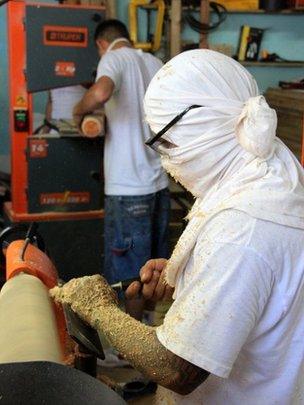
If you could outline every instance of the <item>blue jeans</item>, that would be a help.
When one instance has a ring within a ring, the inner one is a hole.
[[[105,228],[104,232],[105,244],[105,258],[104,275],[109,283],[117,282],[138,276],[140,268],[144,265],[147,260],[159,257],[168,258],[168,235],[170,204],[170,198],[169,191],[167,188],[152,194],[137,196],[105,196]]]

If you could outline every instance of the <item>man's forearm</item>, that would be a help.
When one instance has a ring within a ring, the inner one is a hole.
[[[164,347],[159,341],[156,335],[156,329],[143,324],[135,320],[115,306],[110,308],[102,307],[95,311],[93,315],[94,320],[93,322],[94,326],[98,331],[102,332],[114,347],[137,369],[150,379],[167,388],[184,395],[189,393],[204,381],[208,375],[205,371],[182,359],[175,355]]]
[[[143,324],[126,314],[117,307],[113,306],[111,310],[104,308],[99,309],[98,312],[94,312],[94,316],[95,320],[94,325],[97,330],[103,333],[113,346],[137,369],[142,372],[148,377],[160,383],[165,382],[171,379],[174,372],[168,363],[168,351],[161,345],[156,336],[155,328]]]
[[[80,102],[75,106],[74,113],[78,115],[84,115],[102,107],[102,104],[96,96],[92,91],[88,90],[85,94]]]
[[[208,377],[209,373],[169,351],[157,339],[155,328],[147,326],[132,318],[118,308],[116,295],[101,275],[94,275],[71,280],[62,287],[55,287],[50,290],[50,294],[58,303],[71,305],[72,310],[93,327],[105,335],[114,347],[137,369],[151,379],[163,386],[183,395],[190,393]]]
[[[114,90],[114,84],[112,80],[108,77],[102,76],[85,94],[80,102],[75,106],[74,111],[74,115],[80,115],[78,116],[84,115],[102,107],[110,98]]]

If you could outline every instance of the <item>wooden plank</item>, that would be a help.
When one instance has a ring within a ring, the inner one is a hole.
[[[103,6],[105,5],[105,2],[102,0],[89,0],[89,3],[90,5]]]
[[[301,114],[281,114],[281,112],[279,109],[278,114],[278,121],[281,126],[285,126],[292,129],[296,129],[299,131],[301,131]]]
[[[227,13],[230,14],[260,14],[283,15],[290,15],[292,14],[299,15],[303,13],[303,10],[288,9],[282,10],[277,10],[271,11],[259,9],[257,10],[227,10]]]
[[[269,15],[267,14],[274,15],[301,15],[304,13],[304,9],[300,10],[290,9],[273,11],[269,11],[260,9],[256,10],[227,10],[227,14],[264,14]],[[192,10],[198,12],[200,11],[200,7],[192,7]],[[190,8],[187,6],[183,6],[182,8],[183,10],[187,10]],[[148,5],[142,7],[146,8],[153,7],[153,6]],[[215,11],[211,10],[210,10],[212,14]],[[170,8],[170,4],[166,7]]]
[[[106,17],[109,18],[117,18],[116,0],[105,0],[106,6]]]
[[[285,90],[273,88],[269,88],[265,93],[265,97],[270,105],[274,108],[278,110],[282,113],[291,115],[295,113],[300,114],[304,113],[304,91],[294,90]]]
[[[283,109],[287,112],[295,111],[299,113],[304,112],[303,110],[304,106],[300,104],[303,104],[303,102],[298,102],[291,99],[281,100],[272,99],[267,97],[266,98],[268,102],[271,107],[277,110],[278,109],[282,110]]]
[[[278,122],[277,135],[295,155],[300,161],[303,166],[304,164],[304,91],[296,90],[285,90],[278,88],[270,88],[266,91],[265,96],[270,106],[276,109],[278,117]]]
[[[289,140],[299,142],[301,139],[301,133],[302,129],[301,127],[296,129],[287,127],[284,127],[279,125],[278,130],[281,134],[287,134],[285,135]]]
[[[297,110],[290,108],[290,105],[289,108],[277,108],[276,106],[278,114],[283,118],[294,120],[292,119],[298,119],[300,120],[302,116],[301,112]]]
[[[79,4],[83,5],[100,6],[105,6],[105,4],[106,0],[66,0],[65,3],[70,4]]]
[[[181,28],[182,6],[182,1],[180,0],[172,0],[171,5],[171,13],[170,36],[170,56],[171,58],[175,56],[181,52]]]
[[[209,0],[201,0],[200,15],[201,24],[202,23],[207,24],[209,24],[210,17],[210,13]],[[199,47],[202,48],[208,48],[208,33],[205,33],[200,35],[200,40]]]
[[[63,4],[74,5],[78,5],[82,4],[80,0],[67,0],[63,2],[65,3]]]
[[[250,61],[242,61],[238,62],[240,63],[244,66],[263,67],[271,67],[298,68],[304,67],[304,62],[268,62]]]
[[[301,154],[301,142],[295,143],[296,142],[292,142],[285,137],[280,135],[278,136],[293,152],[294,153],[298,155]]]
[[[67,4],[79,4],[84,5],[101,6],[105,6],[106,8],[106,17],[109,18],[116,18],[116,1],[114,0],[65,0],[66,5]]]
[[[276,97],[277,98],[284,99],[288,98],[292,99],[301,100],[303,103],[304,101],[304,91],[302,90],[292,90],[276,88],[270,88],[265,92],[266,96]]]
[[[301,132],[301,121],[299,120],[297,120],[296,124],[292,124],[289,122],[285,122],[287,121],[280,118],[279,118],[278,122],[281,129],[285,129],[290,131],[296,133],[300,134]]]

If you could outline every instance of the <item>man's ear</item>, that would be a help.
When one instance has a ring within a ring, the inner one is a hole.
[[[103,39],[100,38],[96,40],[96,43],[99,53],[104,54],[107,49],[109,45],[109,42]]]

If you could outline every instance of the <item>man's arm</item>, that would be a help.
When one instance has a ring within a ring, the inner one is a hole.
[[[70,304],[73,310],[77,313],[93,327],[104,334],[113,346],[137,369],[150,379],[165,387],[182,395],[188,394],[196,388],[208,377],[209,373],[181,358],[165,348],[158,340],[155,328],[142,324],[119,309],[113,296],[113,292],[101,276],[92,276],[72,280],[62,287],[51,290],[51,294],[57,302]]]
[[[205,381],[209,374],[208,372],[196,366],[181,358],[165,348],[159,341],[156,334],[156,329],[143,324],[121,311],[117,306],[110,310],[102,308],[94,314],[95,318],[94,324],[95,328],[104,334],[110,342],[135,368],[141,372],[148,378],[169,389],[182,395],[187,395]]]
[[[73,113],[75,122],[78,126],[84,115],[94,111],[94,110],[99,109],[109,100],[113,93],[114,89],[114,82],[107,76],[101,76],[98,80],[85,94],[82,99],[74,108]]]

